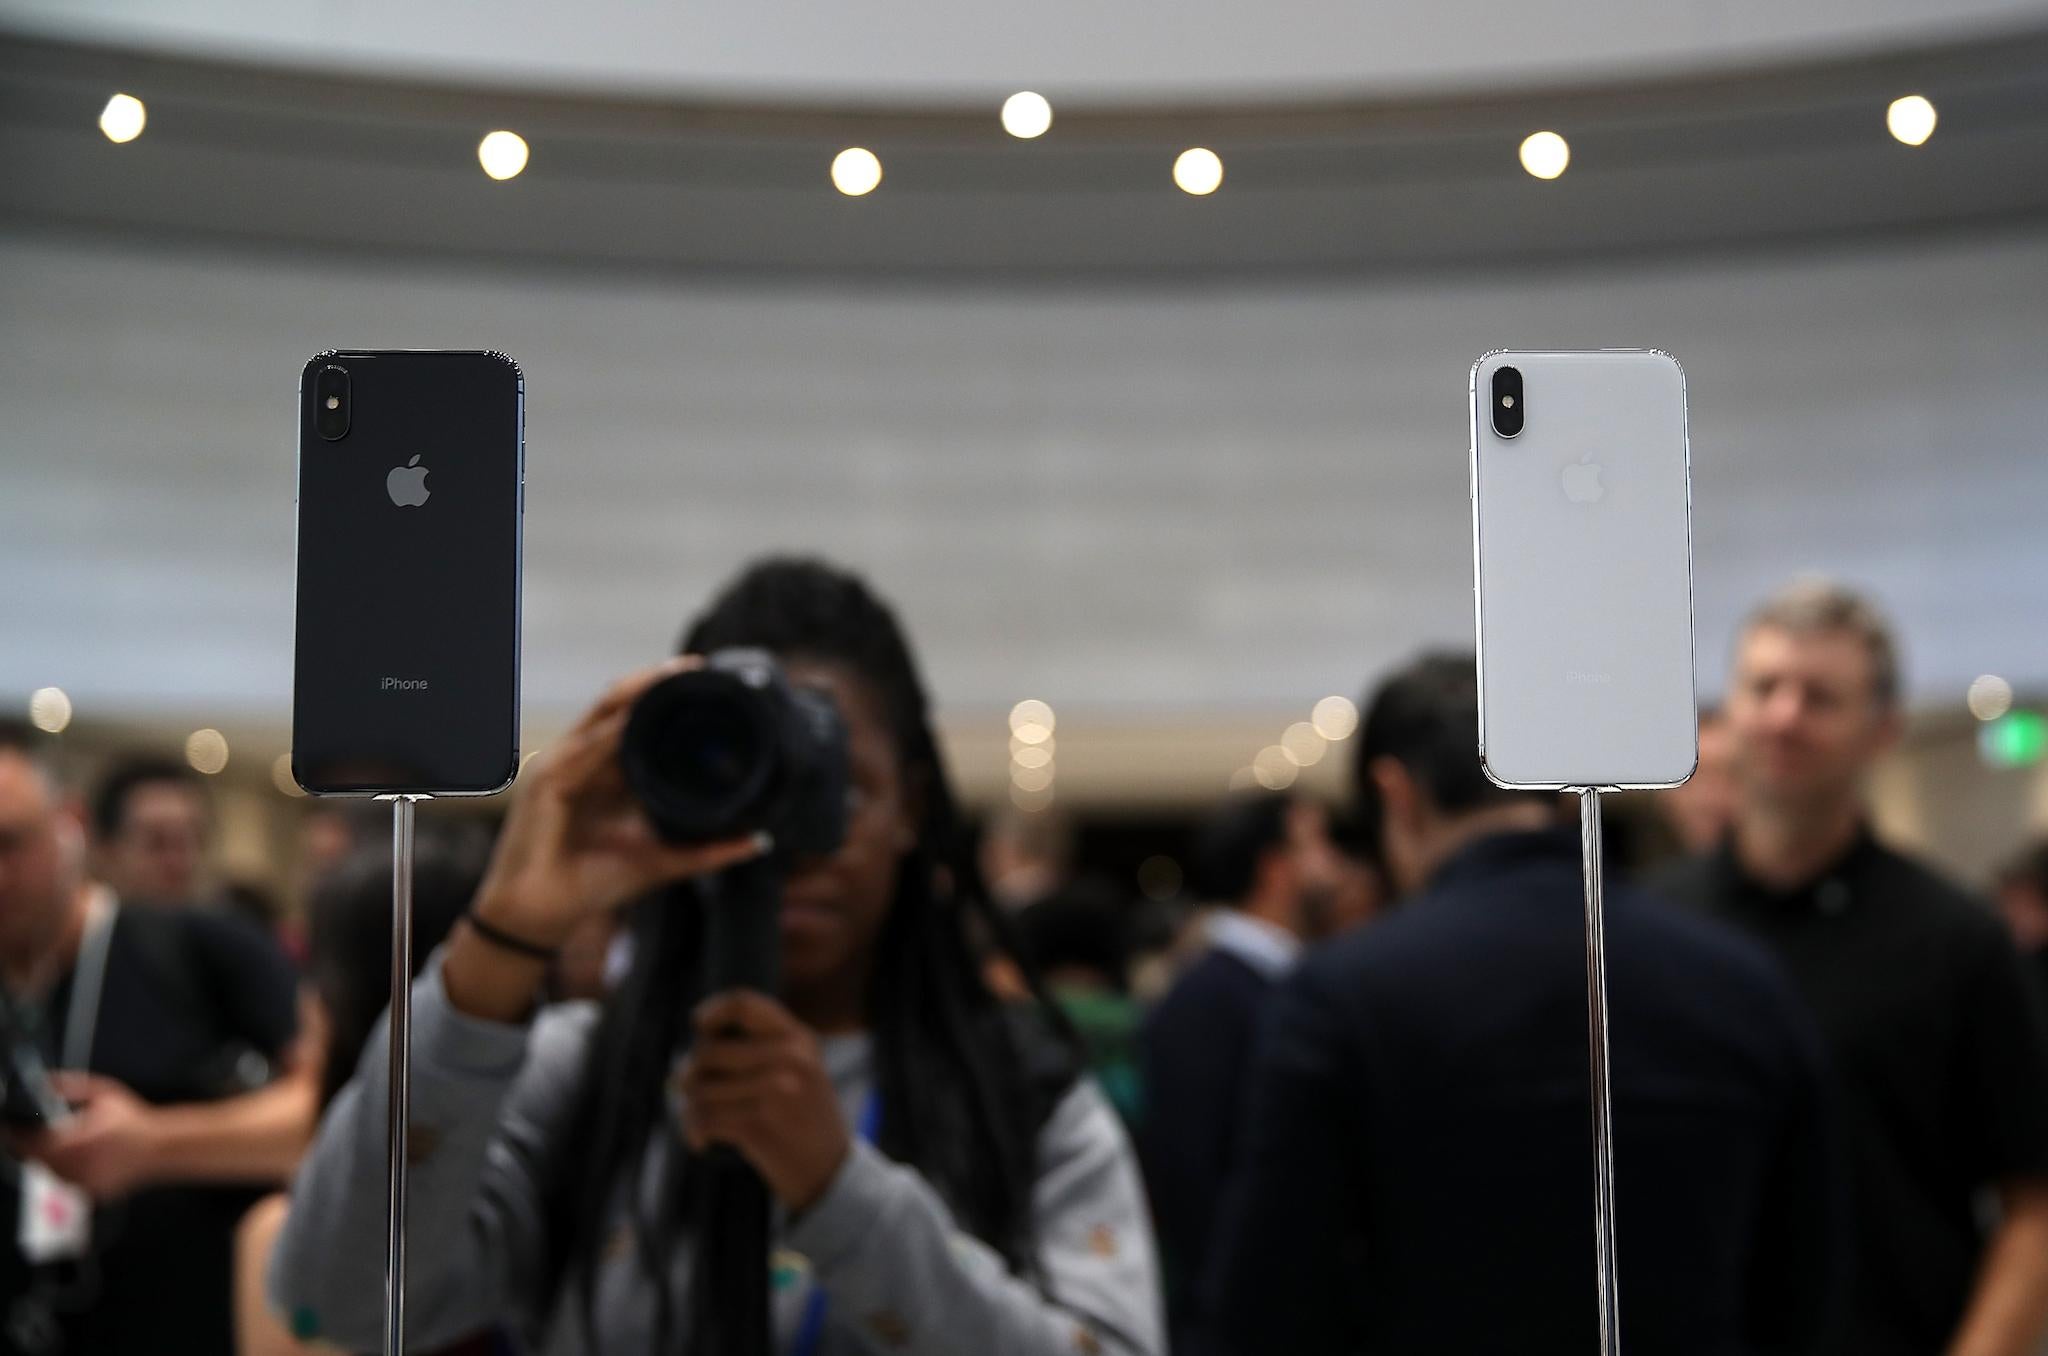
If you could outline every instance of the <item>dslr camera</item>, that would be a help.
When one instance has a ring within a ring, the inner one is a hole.
[[[782,857],[830,854],[844,839],[850,787],[846,732],[835,703],[826,695],[792,686],[768,652],[751,648],[714,651],[699,668],[673,675],[642,693],[629,714],[620,752],[621,772],[659,835],[671,844],[713,842],[766,831]]]

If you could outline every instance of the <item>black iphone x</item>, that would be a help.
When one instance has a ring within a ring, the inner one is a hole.
[[[518,766],[521,540],[523,501],[523,376],[504,354],[463,351],[341,350],[314,356],[301,376],[292,766],[298,785],[315,795],[485,795],[508,787]]]

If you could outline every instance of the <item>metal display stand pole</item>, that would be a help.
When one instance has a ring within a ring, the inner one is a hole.
[[[694,1306],[691,1350],[711,1356],[769,1356],[774,1349],[768,1257],[772,1195],[758,1172],[735,1150],[721,1144],[705,1155],[706,1183],[698,1199],[697,1237],[700,1241],[695,1294],[704,1298]],[[736,865],[704,882],[706,992],[713,993],[743,987],[770,994],[780,992],[780,908],[785,863],[776,856]]]
[[[1582,837],[1582,874],[1584,878],[1586,962],[1595,1167],[1595,1232],[1599,1335],[1601,1356],[1614,1356],[1619,1347],[1618,1298],[1616,1273],[1612,1127],[1602,887],[1603,865],[1600,789],[1578,788]]]
[[[387,1243],[385,1356],[402,1356],[404,1349],[404,1263],[409,1133],[410,994],[412,975],[412,902],[415,808],[422,795],[383,796],[393,802],[393,841],[391,991],[389,1022],[387,1121]]]

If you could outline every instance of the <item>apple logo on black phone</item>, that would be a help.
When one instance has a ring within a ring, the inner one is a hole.
[[[405,466],[393,468],[387,476],[387,491],[393,503],[402,507],[423,505],[432,494],[425,484],[430,469],[419,466],[420,456],[416,453]]]

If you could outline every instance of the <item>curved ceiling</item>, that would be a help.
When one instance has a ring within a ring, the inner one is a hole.
[[[828,112],[524,94],[297,73],[17,38],[0,45],[0,220],[172,240],[201,237],[244,247],[344,249],[524,268],[559,265],[819,277],[1060,282],[1484,267],[1522,269],[1650,251],[1713,251],[1798,240],[2037,220],[2048,213],[2048,24],[2033,32],[1881,59],[1833,62],[1755,74],[1532,94],[1198,111],[1076,113],[1040,142],[1016,142],[983,115],[894,110]],[[1940,130],[1924,148],[1901,147],[1884,132],[1885,105],[1905,88],[1924,90],[1941,108]],[[1539,126],[1563,129],[1572,141],[1572,169],[1557,182],[1534,181],[1516,163],[1520,138]],[[517,128],[534,148],[525,174],[492,183],[477,167],[477,138],[493,125]],[[881,190],[856,200],[832,192],[826,171],[847,144],[871,146],[887,168]],[[1222,192],[1194,199],[1172,187],[1174,156],[1193,142],[1215,147],[1227,168]],[[131,145],[111,146],[94,127],[101,105],[118,88],[148,100],[148,132]]]
[[[2048,14],[2044,0],[1747,0],[1438,0],[1408,4],[1305,0],[1057,0],[965,6],[940,0],[875,0],[859,5],[780,0],[714,5],[497,0],[489,5],[353,0],[346,4],[280,5],[271,0],[3,0],[0,19],[21,33],[128,48],[345,73],[555,91],[792,102],[984,104],[1022,87],[1085,105],[1367,97],[1570,85],[1879,54],[2041,22]]]

